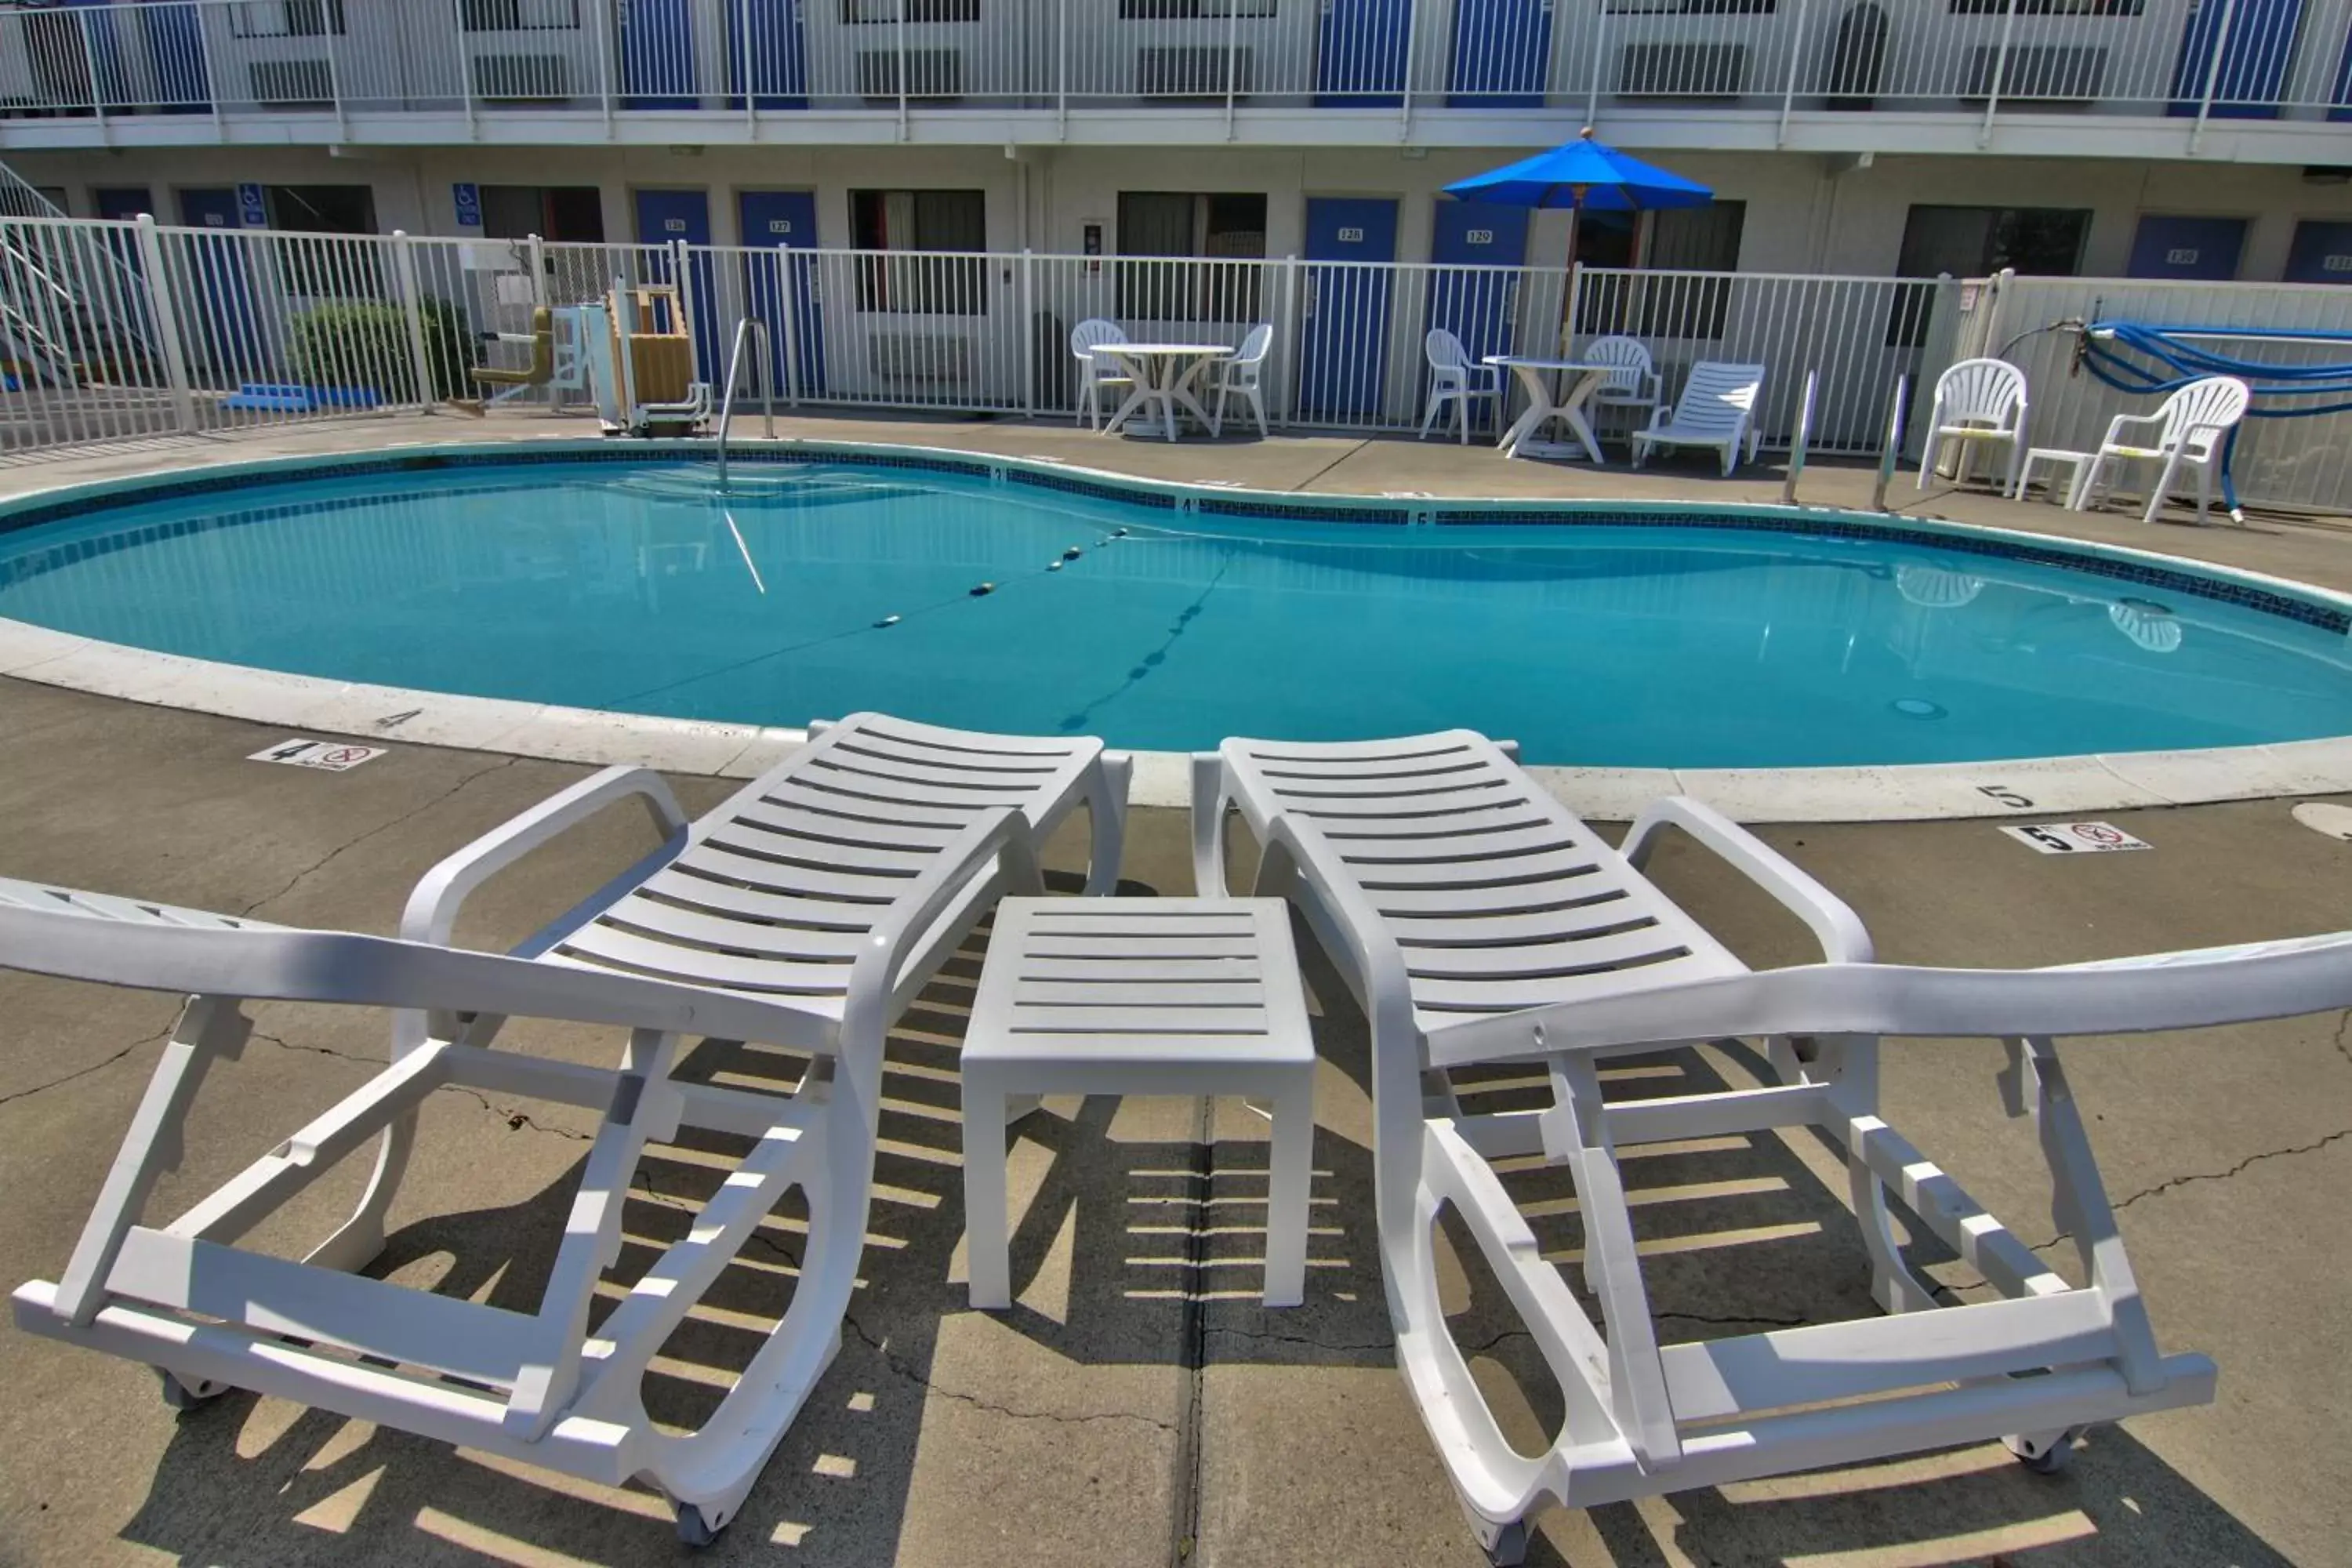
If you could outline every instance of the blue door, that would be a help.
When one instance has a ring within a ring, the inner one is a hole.
[[[2284,273],[2284,281],[2295,283],[2352,284],[2352,221],[2305,220],[2296,226]]]
[[[720,343],[714,273],[709,250],[711,236],[708,195],[704,190],[639,190],[635,194],[637,236],[640,245],[667,247],[678,240],[698,248],[688,258],[689,274],[684,284],[689,301],[698,378],[714,384],[727,345]],[[665,258],[652,268],[655,279],[677,284],[669,258]]]
[[[271,368],[255,333],[252,292],[247,268],[247,242],[241,238],[241,207],[236,189],[226,187],[183,189],[178,196],[182,225],[206,231],[199,237],[175,237],[165,251],[176,310],[191,357],[224,382],[268,380]]]
[[[142,6],[136,11],[156,80],[157,106],[164,112],[186,113],[209,111],[211,100],[199,9],[193,3]]]
[[[1391,271],[1385,267],[1332,265],[1336,263],[1391,263],[1395,259],[1399,204],[1391,198],[1316,198],[1307,201],[1306,261],[1307,271],[1298,404],[1301,415],[1310,420],[1357,417],[1375,414],[1381,409],[1392,309]]]
[[[1427,304],[1427,326],[1454,331],[1474,362],[1486,355],[1510,353],[1514,346],[1517,272],[1486,268],[1518,268],[1525,261],[1531,209],[1443,199],[1435,204],[1431,260],[1438,269],[1431,274]],[[1473,418],[1492,415],[1492,404],[1473,404]]]
[[[1318,30],[1315,104],[1323,107],[1375,107],[1401,105],[1405,79],[1411,0],[1322,0]]]
[[[1448,105],[1474,107],[1542,107],[1551,49],[1553,0],[1455,0]]]
[[[746,295],[751,314],[767,323],[771,341],[770,387],[780,392],[793,384],[785,375],[784,282],[788,267],[793,309],[793,336],[797,344],[797,392],[803,397],[822,394],[824,382],[822,320],[816,290],[817,274],[811,257],[775,253],[777,247],[802,252],[816,246],[815,198],[812,193],[744,191],[738,195],[743,246],[764,253],[747,257]]]
[[[807,107],[804,39],[800,0],[733,0],[728,12],[730,108],[743,108],[747,92],[757,109],[803,109]]]
[[[110,8],[110,0],[64,0],[67,7],[100,10],[87,21],[93,89],[98,103],[108,111],[137,107],[131,99],[118,16]]]
[[[633,110],[692,110],[698,108],[694,42],[689,10],[692,0],[620,0],[622,108]]]
[[[2247,230],[2246,219],[2145,215],[2139,221],[2128,263],[2127,276],[2137,279],[2228,281],[2235,279]]]
[[[2213,79],[2212,118],[2274,119],[2294,49],[2304,0],[2197,0],[2187,22],[2176,67],[2168,113],[2193,117],[2202,100],[2209,76]],[[2218,42],[2221,55],[2218,75],[2211,71]],[[2225,16],[2229,21],[2226,40],[2221,37]]]

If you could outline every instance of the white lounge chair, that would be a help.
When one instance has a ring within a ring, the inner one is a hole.
[[[1691,366],[1675,409],[1656,408],[1650,426],[1631,433],[1633,467],[1641,468],[1654,446],[1696,446],[1720,451],[1723,474],[1727,478],[1735,469],[1744,443],[1748,460],[1753,461],[1760,444],[1760,432],[1755,424],[1755,411],[1767,367],[1759,364],[1700,360]]]
[[[2246,383],[2231,377],[2207,377],[2174,391],[2152,416],[2116,416],[2091,463],[2084,468],[2068,500],[2070,510],[2085,510],[2111,464],[2129,460],[2156,461],[2163,466],[2150,491],[2144,521],[2152,524],[2184,467],[2195,468],[2198,480],[2198,521],[2203,523],[2231,431],[2243,419],[2252,394]],[[2155,426],[2155,439],[2151,445],[2131,444],[2123,439],[2126,426]],[[2231,516],[2242,522],[2242,514],[2233,510]]]
[[[1070,332],[1069,346],[1079,365],[1079,411],[1091,429],[1099,429],[1102,421],[1101,391],[1105,385],[1132,386],[1132,378],[1095,355],[1092,350],[1104,344],[1122,344],[1129,341],[1128,334],[1117,324],[1105,319],[1090,318],[1080,321]]]
[[[1459,441],[1468,443],[1471,401],[1495,398],[1499,412],[1503,390],[1502,367],[1472,364],[1459,338],[1448,329],[1433,328],[1424,336],[1424,352],[1430,369],[1431,387],[1424,416],[1417,439],[1425,439],[1449,401],[1454,405]]]
[[[1593,338],[1580,353],[1572,356],[1587,363],[1622,367],[1601,384],[1589,399],[1589,406],[1598,409],[1645,410],[1653,418],[1664,397],[1663,383],[1646,346],[1637,339],[1618,333]]]
[[[397,939],[310,931],[20,882],[0,882],[0,966],[191,995],[65,1273],[14,1292],[18,1327],[156,1366],[178,1405],[236,1385],[612,1485],[641,1477],[673,1500],[683,1540],[705,1544],[730,1521],[835,1352],[864,1243],[887,1027],[1001,893],[1040,891],[1034,845],[1076,804],[1087,804],[1095,834],[1092,891],[1114,881],[1129,763],[1093,740],[991,737],[862,714],[833,726],[699,821],[688,823],[657,774],[622,767],[598,773],[443,861],[415,889]],[[538,1310],[514,1311],[364,1278],[415,1142],[418,1102],[443,1083],[566,1103],[603,1113]],[[184,1115],[210,1064],[244,1046],[247,998],[395,1008],[390,1066],[169,1225],[139,1223],[158,1176],[176,1163]],[[788,1307],[704,1426],[684,1435],[652,1424],[639,1389],[649,1363],[770,1210],[794,1186],[805,1194],[809,1228]],[[502,868],[611,805],[635,797],[667,836],[664,846],[509,955],[452,950],[450,927],[467,894]],[[676,1140],[688,1127],[755,1141],[693,1222],[587,1335],[593,1292],[621,1248],[623,1202],[646,1143]],[[236,1241],[341,1158],[381,1134],[374,1174],[353,1215],[299,1263],[238,1248]],[[773,1045],[811,1058],[789,1096],[675,1079],[681,1042],[695,1037]],[[626,1030],[626,1048],[613,1070],[491,1047],[509,1016]]]
[[[1978,358],[1956,362],[1940,375],[1935,388],[1925,447],[1917,476],[1917,488],[1924,490],[1946,447],[1958,447],[1953,482],[1964,486],[1971,462],[1980,447],[2006,446],[2007,466],[2000,491],[2017,497],[2022,463],[2027,450],[2028,387],[2024,373],[2016,365],[1997,358]]]
[[[1252,327],[1232,358],[1219,362],[1216,366],[1214,421],[1220,429],[1226,415],[1229,398],[1236,395],[1245,399],[1262,437],[1268,434],[1262,388],[1262,373],[1273,342],[1274,331],[1271,323],[1259,323]]]
[[[1401,1366],[1480,1542],[1498,1563],[1519,1560],[1530,1514],[1549,1500],[1579,1507],[2000,1436],[2032,1468],[2057,1468],[2084,1426],[2211,1399],[2215,1370],[2202,1356],[2158,1354],[2052,1037],[2194,1026],[2352,1005],[2352,936],[2010,974],[1879,967],[1853,914],[1800,869],[1701,804],[1673,798],[1652,806],[1614,854],[1482,736],[1457,732],[1349,747],[1232,741],[1195,763],[1195,865],[1204,890],[1223,887],[1222,819],[1237,804],[1266,846],[1257,889],[1295,899],[1371,1020],[1378,1230]],[[1617,1162],[1621,1146],[1811,1125],[1841,1142],[1884,1319],[1659,1346]],[[2055,1182],[2057,1217],[2078,1249],[2089,1284],[2074,1289],[1876,1116],[1877,1037],[1990,1035],[2010,1042],[2009,1101],[2033,1113]],[[1444,1321],[1433,1227],[1449,1208],[1467,1229],[1566,1396],[1563,1427],[1539,1455],[1523,1454],[1505,1436]],[[1683,828],[1807,922],[1823,946],[1824,964],[1753,974],[1639,874],[1667,829]],[[1604,1104],[1594,1062],[1600,1057],[1745,1036],[1762,1039],[1777,1081],[1748,1089]],[[1488,1163],[1507,1157],[1565,1166],[1575,1184],[1585,1278],[1602,1318],[1597,1330]],[[1943,1308],[1903,1261],[1885,1215],[1890,1188],[2002,1296],[1997,1301]],[[1550,1105],[1501,1115],[1464,1116],[1444,1074],[1500,1060],[1543,1064]]]

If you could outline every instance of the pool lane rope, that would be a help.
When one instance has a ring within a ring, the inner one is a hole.
[[[2352,411],[2352,332],[2311,329],[2164,326],[2122,319],[2063,323],[2078,332],[2074,363],[2107,385],[2137,395],[2166,395],[2207,376],[2231,376],[2245,382],[2252,394],[2248,417],[2299,419]],[[2343,343],[2345,357],[2315,364],[2284,365],[2219,352],[2192,339],[2269,341],[2305,345]],[[2233,426],[2225,440],[2220,468],[2224,501],[2233,515],[2242,517],[2231,469],[2239,429]],[[2332,399],[2322,404],[2288,407],[2262,407],[2262,399],[2313,396]]]

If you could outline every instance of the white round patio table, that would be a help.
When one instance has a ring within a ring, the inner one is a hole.
[[[1584,413],[1585,405],[1619,365],[1596,364],[1571,359],[1487,354],[1481,363],[1511,370],[1526,395],[1527,408],[1496,442],[1509,457],[1576,458],[1580,454],[1577,445],[1536,439],[1539,430],[1555,418],[1567,425],[1583,456],[1598,466],[1603,460],[1597,438]],[[1552,377],[1559,376],[1560,392],[1554,393]]]
[[[1210,416],[1193,393],[1193,384],[1211,363],[1234,357],[1235,349],[1223,344],[1129,343],[1097,344],[1090,352],[1095,357],[1110,359],[1133,384],[1133,390],[1103,426],[1105,436],[1115,432],[1139,410],[1144,410],[1147,428],[1156,412],[1169,441],[1177,439],[1177,409],[1180,405],[1213,436],[1219,434],[1219,422]]]

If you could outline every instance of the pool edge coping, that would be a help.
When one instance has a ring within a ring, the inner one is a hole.
[[[109,697],[384,743],[408,742],[585,763],[632,763],[708,777],[756,777],[805,739],[806,730],[686,720],[342,681],[155,652],[0,617],[0,676]],[[1571,809],[1602,820],[1625,820],[1659,795],[1689,794],[1745,822],[1836,822],[2008,818],[2352,792],[2352,735],[2237,747],[2087,754],[1961,763],[1767,769],[1605,768],[1534,764],[1529,770]],[[1682,505],[1736,516],[1807,514],[1870,525],[1872,514],[1755,502],[1633,502],[1571,498],[1330,497],[1140,478],[1056,460],[910,444],[787,437],[734,439],[748,449],[872,456],[906,455],[1076,477],[1118,489],[1328,510],[1618,510]],[[404,441],[353,449],[199,463],[147,475],[37,487],[0,500],[0,531],[15,512],[76,498],[163,488],[194,474],[221,479],[432,452],[496,454],[525,447],[612,451],[607,437],[531,436],[488,440]],[[1887,527],[2011,541],[2233,581],[2352,612],[2352,595],[2304,582],[2147,551],[2005,528],[1905,516]],[[1191,795],[1188,753],[1137,751],[1132,805],[1182,807]],[[644,448],[645,458],[712,450],[705,438]]]

